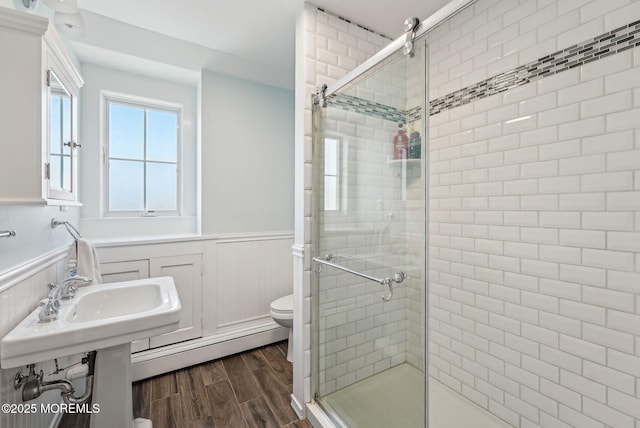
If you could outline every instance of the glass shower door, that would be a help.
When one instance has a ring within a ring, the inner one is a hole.
[[[355,82],[328,97],[326,107],[314,109],[314,223],[314,274],[313,278],[314,346],[313,386],[316,400],[337,425],[352,427],[426,427],[425,337],[426,273],[425,243],[426,231],[425,117],[425,45],[418,42],[414,58],[397,54]]]

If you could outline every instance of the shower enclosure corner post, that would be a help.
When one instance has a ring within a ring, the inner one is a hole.
[[[326,100],[325,96],[327,87],[326,83],[317,87],[316,93],[311,95],[312,117],[312,140],[311,149],[312,153],[311,174],[311,194],[310,201],[311,223],[310,228],[311,254],[309,254],[309,260],[313,260],[318,254],[320,222],[319,217],[320,204],[318,203],[320,190],[319,181],[320,177],[318,176],[320,169],[318,163],[318,159],[322,159],[322,147],[321,140],[323,131],[322,127],[322,121],[326,106]],[[312,321],[318,312],[318,299],[314,298],[318,292],[319,277],[316,270],[313,262],[311,261],[310,283],[311,295],[311,315]],[[312,400],[316,400],[317,383],[318,379],[313,374],[318,372],[318,352],[311,352],[311,396]],[[312,322],[311,335],[311,342],[312,350],[318,350],[319,327],[317,322]]]
[[[429,46],[427,40],[425,40],[424,53],[424,73],[423,77],[424,87],[424,95],[422,104],[423,134],[422,158],[423,190],[424,217],[422,226],[424,230],[423,240],[422,244],[424,261],[423,304],[422,318],[421,322],[424,327],[424,333],[422,337],[423,361],[423,366],[426,373],[424,387],[425,413],[425,427],[429,428],[429,360],[429,334],[430,330],[429,321],[429,253],[429,215],[430,211],[429,206],[429,164],[430,160],[429,153],[429,82],[428,78],[429,62]]]

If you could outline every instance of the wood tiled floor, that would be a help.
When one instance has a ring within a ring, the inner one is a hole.
[[[312,428],[308,422],[299,420],[290,405],[290,396],[292,389],[292,365],[286,359],[287,341],[278,343],[138,382],[133,385],[134,416],[151,419],[155,428],[198,428],[202,427],[247,428],[261,427],[270,428]]]
[[[151,419],[154,428],[202,428],[206,427],[223,428],[312,428],[306,420],[299,420],[290,405],[290,395],[292,391],[292,364],[286,360],[287,342],[285,341],[141,381],[133,384],[133,416]],[[65,416],[60,427],[88,427],[88,421]]]

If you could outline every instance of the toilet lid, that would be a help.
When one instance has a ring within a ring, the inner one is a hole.
[[[291,294],[277,299],[271,303],[271,310],[279,312],[293,312],[293,294]]]

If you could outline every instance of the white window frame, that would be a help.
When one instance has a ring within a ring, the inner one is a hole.
[[[103,195],[102,200],[103,208],[103,216],[108,217],[178,217],[182,215],[182,202],[183,198],[182,177],[183,166],[182,162],[183,118],[183,105],[155,99],[141,97],[133,95],[108,91],[101,91],[102,121],[102,134],[103,142],[102,147],[104,174],[103,179]],[[148,211],[117,211],[109,209],[109,169],[110,165],[109,138],[109,107],[110,103],[160,111],[166,111],[176,113],[178,117],[177,144],[176,210]]]

